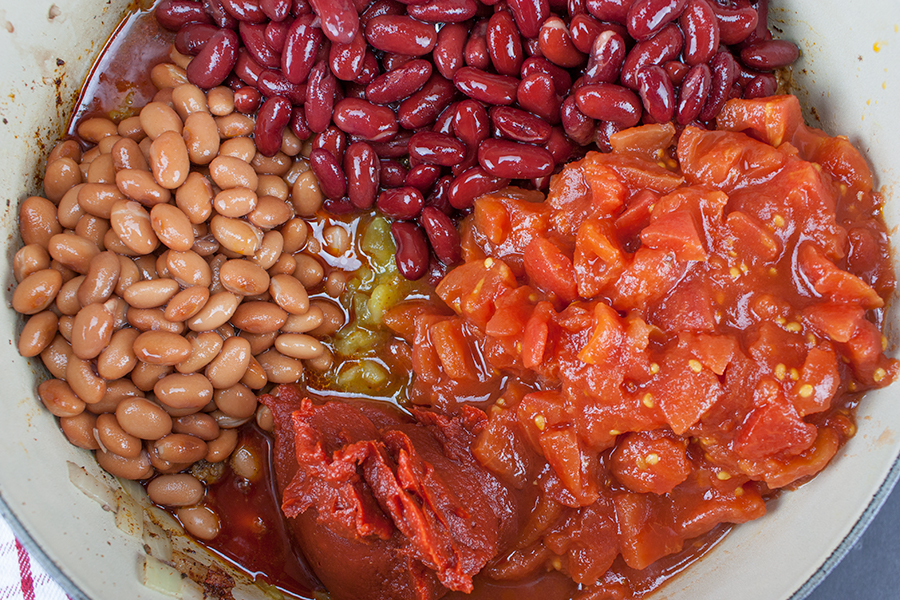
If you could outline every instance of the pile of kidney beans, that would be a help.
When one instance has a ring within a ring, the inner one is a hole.
[[[709,124],[728,98],[770,96],[776,89],[775,70],[795,62],[799,52],[795,43],[773,39],[767,27],[767,0],[201,0],[164,0],[155,11],[160,25],[176,32],[176,50],[194,57],[187,69],[188,80],[204,89],[224,84],[234,89],[236,108],[247,114],[257,113],[254,137],[260,153],[273,156],[280,150],[282,132],[289,126],[301,139],[314,138],[309,161],[333,214],[376,207],[391,219],[400,273],[413,280],[440,266],[430,258],[429,245],[444,268],[460,259],[459,238],[452,218],[465,213],[478,196],[516,183],[546,190],[552,173],[591,144],[607,150],[611,133],[643,123],[674,121],[677,127]]]

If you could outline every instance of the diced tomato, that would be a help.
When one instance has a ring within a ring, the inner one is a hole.
[[[789,393],[790,400],[801,417],[826,410],[830,405],[840,383],[840,376],[838,371],[837,356],[830,344],[825,343],[810,350],[800,372],[799,380],[794,384]]]
[[[787,162],[785,156],[776,149],[764,143],[755,141],[741,134],[724,131],[707,131],[692,127],[686,127],[680,135],[677,148],[677,155],[686,179],[692,184],[707,184],[728,193],[740,185],[750,182],[766,181]]]
[[[803,422],[794,407],[785,400],[780,384],[772,379],[763,379],[754,391],[754,403],[758,406],[750,414],[740,428],[740,433],[735,441],[735,449],[741,456],[752,460],[772,456],[779,453],[794,455],[801,453],[812,445],[816,438],[817,427]]]
[[[500,410],[491,416],[486,427],[479,434],[472,447],[472,453],[479,463],[519,489],[524,488],[528,482],[534,459],[526,444],[514,411]]]
[[[688,540],[708,532],[721,523],[742,523],[762,517],[766,512],[766,505],[756,486],[752,484],[729,486],[734,489],[721,490],[715,485],[700,487],[685,485],[677,487],[671,494],[673,511],[673,521],[679,534]],[[739,487],[741,493],[735,493]]]
[[[714,331],[716,327],[716,318],[714,304],[709,282],[705,279],[688,277],[681,281],[677,287],[666,297],[655,305],[651,305],[651,321],[666,330],[683,331]]]
[[[533,310],[537,298],[533,289],[527,286],[523,286],[498,296],[495,302],[495,312],[485,326],[485,334],[494,337],[502,337],[515,336],[520,339],[524,332],[526,324]]]
[[[884,301],[870,286],[854,275],[840,269],[830,260],[812,243],[807,242],[800,245],[798,253],[798,266],[800,271],[817,293],[836,302],[844,302],[857,303],[865,309],[878,308],[884,306]]]
[[[852,195],[859,191],[868,192],[872,191],[873,179],[871,171],[866,161],[859,152],[845,136],[825,137],[809,160],[819,163],[824,168],[841,182],[849,187]]]
[[[546,238],[536,237],[529,243],[524,252],[524,262],[526,272],[531,282],[536,287],[554,295],[565,303],[569,303],[578,297],[574,268],[571,258],[564,253],[558,246]]]
[[[620,241],[623,245],[633,237],[637,235],[650,221],[651,213],[660,195],[650,190],[639,190],[628,199],[625,210],[615,219],[615,228]]]
[[[782,245],[779,239],[763,226],[759,220],[741,211],[733,211],[725,218],[728,230],[733,240],[733,250],[739,258],[751,264],[758,262],[768,263],[776,260],[781,253]]]
[[[748,100],[728,100],[717,118],[717,127],[724,130],[745,132],[762,141],[777,147],[783,143],[792,141],[797,128],[803,126],[802,113],[798,99],[792,95],[782,95]]]
[[[383,319],[384,324],[397,334],[408,342],[412,343],[415,335],[415,321],[418,316],[426,314],[441,314],[440,310],[431,303],[421,300],[413,300],[400,303],[384,312]]]
[[[574,429],[570,427],[547,429],[539,435],[540,444],[543,454],[564,486],[574,497],[579,506],[586,506],[596,501],[598,494],[596,475],[596,459],[584,454]]]
[[[539,303],[535,308],[526,324],[522,342],[522,356],[523,366],[530,369],[535,369],[542,364],[547,351],[550,328],[550,319],[555,313],[552,306],[549,302],[544,301]]]
[[[574,266],[579,295],[584,298],[591,298],[599,294],[604,288],[618,277],[624,269],[624,255],[615,240],[610,224],[607,220],[592,219],[587,221],[578,229],[574,261]]]
[[[603,162],[603,164],[615,172],[630,189],[648,189],[661,194],[669,193],[684,183],[684,178],[679,174],[662,167],[655,161],[644,158],[634,154],[613,154],[589,155]]]
[[[621,319],[614,309],[602,302],[598,302],[595,307],[594,314],[594,327],[588,342],[578,354],[578,358],[587,364],[600,364],[608,360],[610,356],[619,356],[619,346],[623,343],[624,331]]]
[[[494,312],[494,303],[498,297],[519,286],[510,268],[502,261],[489,258],[483,261],[466,263],[450,271],[437,286],[436,292],[446,304],[456,312],[473,320],[479,327],[484,328]]]
[[[544,538],[544,544],[557,555],[565,558],[562,568],[575,582],[584,585],[594,584],[607,572],[618,554],[618,526],[616,522],[615,508],[610,497],[604,494],[600,496],[596,502],[572,514],[561,528],[557,528]]]
[[[634,492],[643,493],[666,494],[687,478],[693,468],[686,455],[686,445],[684,441],[662,431],[630,433],[621,437],[611,457],[610,471],[618,480]]]
[[[807,323],[823,336],[837,342],[847,343],[857,332],[865,319],[865,310],[857,305],[826,302],[811,305],[802,311],[803,318]]]
[[[676,261],[673,255],[662,251],[650,248],[640,248],[635,254],[631,262],[619,277],[613,297],[613,305],[619,310],[639,309],[661,298],[670,291],[682,276],[687,268],[687,264]]]
[[[499,246],[506,240],[510,233],[511,229],[509,212],[500,200],[489,196],[481,198],[475,205],[474,216],[474,224],[476,228],[487,240],[493,246]]]
[[[674,254],[677,261],[707,261],[707,253],[705,249],[693,217],[688,210],[679,210],[665,214],[658,218],[654,218],[650,224],[642,230],[640,236],[643,243],[648,247]]]
[[[666,358],[660,366],[659,374],[649,388],[658,402],[667,421],[676,434],[681,435],[697,422],[722,396],[723,390],[716,374],[692,357],[686,349],[676,348],[668,352]]]
[[[620,154],[630,152],[637,153],[650,160],[659,160],[673,143],[675,134],[675,126],[670,122],[662,124],[652,124],[629,128],[611,135],[609,140],[614,153]]]
[[[722,375],[738,351],[738,344],[736,339],[729,335],[719,335],[684,333],[679,335],[679,345],[687,350],[704,366],[708,368],[717,375]]]
[[[664,513],[665,507],[660,505],[660,501],[651,495],[623,492],[613,496],[619,528],[619,542],[622,556],[628,566],[635,569],[643,569],[664,556],[678,552],[682,549],[684,539],[673,529]]]
[[[479,379],[472,359],[473,353],[464,333],[464,322],[459,319],[446,319],[433,324],[429,329],[429,336],[445,373],[451,378],[457,380],[469,379],[474,380]]]

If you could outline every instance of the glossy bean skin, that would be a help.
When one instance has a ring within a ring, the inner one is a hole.
[[[575,68],[584,64],[586,56],[575,47],[571,35],[565,22],[559,17],[551,16],[543,22],[539,35],[539,47],[544,57],[552,63],[563,68]]]
[[[424,199],[421,193],[417,188],[408,187],[399,187],[383,191],[379,196],[376,203],[379,210],[387,216],[392,218],[408,220],[416,217],[421,211],[424,205]]]
[[[663,68],[656,65],[643,68],[638,74],[639,93],[646,112],[655,122],[663,123],[671,120],[675,112],[675,100],[674,87],[671,79]]]
[[[688,0],[684,10],[679,19],[680,24],[685,38],[683,53],[685,63],[690,66],[708,63],[712,58],[718,49],[720,40],[719,25],[714,11],[708,0]]]
[[[266,156],[273,156],[280,151],[282,144],[282,136],[285,128],[289,124],[292,112],[291,103],[285,98],[277,96],[270,98],[264,102],[257,117],[254,133],[257,150]]]
[[[329,62],[332,73],[339,79],[345,81],[354,81],[362,72],[365,60],[367,47],[365,38],[359,31],[350,43],[332,43],[329,54]]]
[[[175,474],[162,475],[153,479],[147,486],[147,494],[153,502],[166,506],[173,506],[178,507],[195,505],[200,502],[204,494],[203,484],[190,474],[181,473]]]
[[[310,5],[321,20],[323,32],[328,39],[337,43],[350,43],[359,30],[359,15],[351,0],[310,0]]]
[[[710,90],[706,101],[698,116],[699,120],[709,120],[715,117],[727,100],[737,75],[737,65],[732,55],[728,52],[723,51],[717,53],[710,63],[711,77]]]
[[[461,162],[465,156],[466,148],[464,144],[450,136],[442,133],[421,131],[414,134],[410,139],[408,148],[410,157],[423,163],[449,167]]]
[[[490,113],[491,121],[496,129],[504,136],[515,141],[539,144],[543,144],[549,139],[551,130],[550,124],[538,117],[523,110],[510,107],[493,107]]]
[[[662,64],[677,57],[681,51],[684,41],[681,31],[676,24],[670,23],[649,39],[635,44],[626,56],[621,68],[621,83],[634,90],[638,88],[637,72],[645,66]]]
[[[433,53],[434,64],[440,74],[446,79],[452,79],[457,70],[464,66],[463,53],[468,33],[467,26],[460,24],[447,24],[440,29]]]
[[[365,142],[354,142],[347,149],[344,155],[343,167],[347,180],[347,193],[355,208],[364,209],[370,208],[374,203],[378,192],[380,171],[378,157],[371,145]]]
[[[685,125],[697,118],[704,105],[709,94],[711,83],[711,71],[705,63],[693,66],[683,80],[680,88],[676,114],[676,120],[680,125]]]
[[[774,70],[788,66],[799,58],[799,48],[792,42],[785,40],[770,40],[756,42],[741,49],[740,56],[743,63],[752,68],[762,70]]]
[[[512,15],[507,12],[501,11],[493,14],[489,20],[486,36],[486,42],[492,63],[498,74],[516,77],[524,60],[524,54],[519,33]]]
[[[333,199],[340,199],[345,195],[347,187],[347,180],[336,158],[329,151],[322,149],[316,149],[310,155],[310,165],[312,170],[318,179],[319,185],[326,197]]]
[[[429,254],[427,239],[423,230],[417,224],[406,221],[396,221],[391,224],[391,234],[397,248],[395,259],[399,272],[408,279],[415,280],[424,276],[428,266]]]
[[[444,109],[451,104],[456,90],[453,83],[438,74],[433,73],[431,77],[420,90],[402,102],[397,110],[398,123],[401,127],[408,130],[415,130],[426,126],[434,122]],[[380,146],[374,146],[380,158],[388,158],[406,155],[405,139],[399,136],[392,141],[395,149],[391,154],[387,148]]]
[[[336,104],[332,118],[336,126],[348,134],[372,142],[381,142],[386,141],[394,137],[398,130],[398,123],[393,111],[386,107],[379,106],[370,102],[354,98],[345,98]]]
[[[608,30],[599,34],[593,43],[585,72],[585,84],[614,83],[619,75],[626,56],[626,45],[624,39],[616,33]]]
[[[460,261],[461,255],[460,237],[456,227],[448,216],[434,206],[426,206],[422,210],[418,220],[425,232],[431,247],[440,261],[444,264],[450,266]]]
[[[177,31],[189,23],[199,22],[200,23],[210,23],[210,18],[199,4],[195,2],[184,0],[164,0],[155,9],[154,14],[160,25],[171,31]]]
[[[237,33],[230,29],[221,29],[213,35],[188,66],[187,72],[188,80],[192,83],[204,89],[210,89],[222,83],[234,67],[237,60],[239,41]]]
[[[20,355],[24,357],[31,357],[39,355],[52,341],[57,332],[58,318],[52,311],[43,311],[35,314],[29,318],[20,334],[17,347]]]
[[[687,0],[637,0],[630,7],[626,16],[626,23],[629,33],[635,40],[640,41],[646,40],[659,31],[666,25],[679,17],[684,9]]]
[[[62,275],[56,269],[48,268],[33,273],[24,279],[13,292],[12,301],[12,307],[21,314],[32,315],[39,313],[48,308],[55,299],[62,286]]]
[[[370,102],[377,104],[388,104],[392,102],[396,102],[408,97],[420,89],[430,78],[433,70],[431,63],[425,60],[417,59],[408,62],[375,78],[365,89],[366,99]]]
[[[741,6],[733,8],[721,6],[715,2],[711,2],[710,5],[717,19],[720,33],[721,44],[732,45],[742,42],[752,35],[761,19],[757,10],[750,6]]]
[[[269,98],[280,96],[289,101],[292,106],[303,105],[307,98],[307,87],[304,83],[299,84],[295,84],[289,81],[285,76],[274,70],[265,70],[259,74],[254,85],[258,86],[259,93]],[[236,103],[238,94],[245,89],[254,89],[249,87],[242,89],[235,93]]]
[[[639,122],[641,114],[641,105],[639,97],[631,91],[621,86],[603,83],[594,85],[587,85],[579,88],[575,95],[575,101],[579,110],[589,117],[606,121],[612,121],[626,127],[634,126]]]
[[[298,17],[291,25],[288,30],[281,57],[281,70],[285,78],[293,84],[299,84],[305,82],[315,62],[318,48],[321,44],[323,33],[319,27],[312,27],[312,18]]]
[[[484,140],[490,136],[490,122],[488,114],[482,104],[473,100],[467,99],[458,103],[453,122],[453,129],[456,136],[470,148],[475,148]]]
[[[463,67],[456,72],[453,81],[456,88],[468,97],[487,104],[500,105],[509,105],[515,101],[519,80],[513,77],[489,73],[472,67]]]
[[[548,0],[511,0],[508,5],[520,32],[526,38],[536,38],[539,34],[541,25],[549,15],[550,9]]]
[[[437,33],[433,25],[421,22],[406,16],[394,15],[382,15],[369,20],[365,28],[365,35],[368,42],[374,47],[385,52],[391,52],[411,56],[421,56],[427,54],[433,50],[437,41]]]
[[[478,162],[487,172],[496,177],[508,179],[516,179],[540,177],[548,175],[552,172],[554,164],[552,157],[546,149],[535,146],[502,140],[494,139],[487,139],[478,146]]]
[[[306,122],[313,132],[323,132],[331,122],[332,111],[335,100],[335,80],[324,61],[321,61],[315,65],[310,73],[307,88],[307,98],[304,106]]]

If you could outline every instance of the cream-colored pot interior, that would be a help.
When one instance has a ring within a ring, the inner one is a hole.
[[[852,544],[889,491],[898,474],[897,459],[900,448],[900,383],[870,395],[859,409],[859,431],[825,472],[812,482],[774,502],[766,518],[739,527],[708,556],[664,588],[653,598],[682,599],[778,599],[803,597]],[[3,385],[0,436],[0,511],[73,598],[150,600],[166,597],[139,584],[143,562],[142,540],[116,527],[116,516],[72,485],[68,461],[98,472],[90,455],[68,444],[59,431],[55,419],[36,401],[34,390],[43,373],[37,362],[18,357],[15,342],[23,322],[9,307],[0,314],[0,377]],[[31,0],[0,3],[0,185],[6,204],[1,217],[6,247],[1,269],[7,308],[15,283],[9,262],[20,245],[16,228],[18,202],[41,191],[38,175],[47,152],[60,134],[91,63],[130,4],[122,0]],[[855,4],[836,0],[775,0],[771,20],[786,38],[798,42],[803,54],[794,71],[796,87],[811,123],[833,134],[844,133],[869,157],[886,198],[885,219],[894,229],[900,221],[900,25],[900,4],[896,0],[868,1]],[[896,301],[888,320],[888,335],[895,350],[900,340]]]

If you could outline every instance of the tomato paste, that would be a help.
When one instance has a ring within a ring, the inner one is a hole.
[[[443,278],[436,290],[441,302],[407,301],[387,311],[384,323],[408,344],[414,378],[407,412],[370,403],[305,399],[297,389],[286,387],[263,399],[276,413],[276,466],[283,510],[312,567],[336,600],[355,598],[437,599],[451,591],[470,592],[477,581],[520,582],[551,570],[572,583],[566,594],[579,600],[638,597],[643,590],[635,574],[684,549],[687,541],[764,515],[767,498],[780,488],[798,485],[821,470],[855,431],[853,410],[860,392],[893,382],[899,365],[883,353],[887,345],[879,328],[885,300],[894,288],[887,235],[868,166],[848,140],[804,126],[796,97],[728,101],[714,131],[687,126],[676,138],[671,125],[648,125],[614,135],[612,153],[590,153],[555,176],[548,196],[512,188],[480,198],[462,228],[464,262]]]

